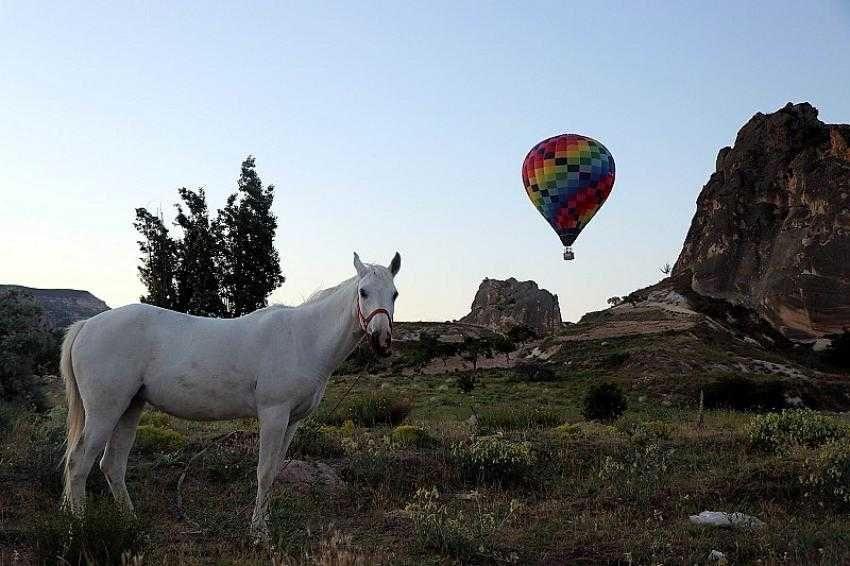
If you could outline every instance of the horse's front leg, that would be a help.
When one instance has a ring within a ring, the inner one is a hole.
[[[290,410],[288,406],[274,406],[259,411],[260,429],[260,435],[259,458],[257,472],[258,486],[256,503],[252,519],[251,530],[256,537],[263,539],[268,539],[268,507],[272,485],[280,469],[282,458],[288,448],[297,427],[290,423]]]

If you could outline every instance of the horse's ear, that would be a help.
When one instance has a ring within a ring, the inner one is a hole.
[[[399,271],[401,264],[401,259],[400,255],[397,251],[393,258],[389,267],[389,270],[394,277]]]
[[[367,269],[360,259],[358,254],[354,251],[354,265],[356,270],[359,277],[364,277],[367,273]]]

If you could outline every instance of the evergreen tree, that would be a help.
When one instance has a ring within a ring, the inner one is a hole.
[[[143,239],[138,242],[141,254],[140,260],[141,264],[138,268],[140,278],[149,293],[140,297],[141,302],[150,304],[170,309],[176,309],[178,305],[175,281],[175,270],[177,263],[177,247],[160,217],[153,215],[144,208],[137,208],[134,226],[141,235]]]
[[[271,209],[275,189],[271,184],[264,188],[255,170],[254,156],[248,156],[242,164],[240,176],[237,183],[237,192],[229,196],[225,207],[219,210],[213,228],[219,240],[220,253],[219,264],[224,299],[230,315],[240,316],[266,306],[268,295],[285,281],[280,268],[278,251],[274,248],[273,240],[277,226],[277,221]]]
[[[186,212],[180,204],[174,205],[177,209],[176,224],[182,229],[183,237],[176,242],[178,265],[175,275],[177,298],[176,310],[195,315],[221,317],[227,314],[220,293],[220,277],[216,268],[216,258],[220,255],[217,239],[212,232],[205,195],[203,187],[196,192],[184,187],[177,190],[186,207]]]

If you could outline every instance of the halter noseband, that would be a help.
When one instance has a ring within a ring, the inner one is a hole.
[[[391,331],[392,329],[392,318],[387,309],[381,308],[377,308],[371,312],[368,316],[364,316],[361,307],[361,301],[358,295],[357,302],[357,310],[358,318],[361,329],[365,332],[367,332],[368,324],[376,315],[383,314],[387,316]]]

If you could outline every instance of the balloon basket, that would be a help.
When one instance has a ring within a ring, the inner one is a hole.
[[[563,259],[566,261],[574,260],[575,256],[570,246],[566,246],[563,255]]]

